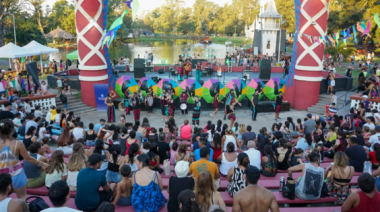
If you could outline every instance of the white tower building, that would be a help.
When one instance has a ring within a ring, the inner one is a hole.
[[[278,36],[280,36],[281,38],[280,28],[282,16],[277,12],[277,9],[274,0],[269,0],[269,1],[266,8],[264,12],[259,15],[260,20],[261,40],[261,45],[259,49],[259,51],[263,53],[264,55],[268,54],[269,56],[273,56],[276,51],[277,44],[279,39]]]

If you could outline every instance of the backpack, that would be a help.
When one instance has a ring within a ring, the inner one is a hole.
[[[61,93],[59,99],[60,97],[60,99],[62,103],[62,104],[66,104],[67,102],[67,97]]]
[[[356,127],[358,127],[362,128],[363,126],[363,124],[361,120],[357,118],[358,119],[354,119],[353,121],[353,125]]]
[[[30,212],[39,212],[45,209],[50,208],[48,204],[41,198],[37,196],[31,196],[26,199],[26,203],[28,203],[29,209]],[[34,200],[30,202],[28,202],[29,199],[33,198],[34,198]]]

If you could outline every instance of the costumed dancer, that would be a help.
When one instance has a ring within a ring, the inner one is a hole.
[[[231,101],[229,106],[227,107],[227,111],[230,121],[230,128],[232,129],[234,123],[236,119],[235,110],[234,112],[234,107],[236,103],[236,102]]]
[[[124,98],[124,102],[126,109],[126,116],[130,116],[130,102],[129,93],[129,89],[128,87],[125,93],[124,92],[125,97]]]
[[[161,109],[162,121],[166,121],[166,92],[162,92],[160,97],[156,97],[160,99]]]
[[[169,84],[167,89],[167,93],[171,95],[169,96],[174,96],[175,95],[175,91],[172,87],[172,84]]]
[[[110,93],[109,91],[105,100],[105,104],[107,105],[107,112],[108,118],[108,122],[111,123],[115,122],[115,110],[112,98],[114,98],[116,95],[111,91]]]
[[[218,111],[218,103],[223,103],[223,102],[219,100],[219,95],[217,94],[215,94],[213,101],[213,107],[215,110],[210,114],[211,118],[213,115],[216,116],[216,114]]]
[[[198,64],[196,66],[196,80],[199,81],[200,81],[202,73],[201,69],[202,71],[202,67],[199,61]]]
[[[183,90],[181,96],[180,94],[181,106],[181,111],[182,115],[187,115],[188,113],[188,107],[187,103],[188,103],[189,96],[186,91],[187,90]],[[187,109],[182,109],[185,108]]]
[[[188,79],[189,74],[191,66],[191,63],[188,59],[185,63],[184,68],[184,79]]]
[[[258,112],[259,96],[261,93],[262,95],[262,90],[260,93],[257,88],[252,96],[251,100],[252,106],[251,105],[252,115],[252,120],[255,121],[256,121],[257,114]]]
[[[168,95],[167,105],[168,109],[167,108],[168,112],[168,115],[167,113],[168,119],[167,119],[168,121],[170,117],[174,117],[174,113],[175,109],[174,106],[174,102],[172,98],[172,96]]]
[[[193,110],[192,121],[192,125],[198,127],[199,123],[201,104],[200,100],[199,102],[199,97],[197,96],[194,97],[196,98],[192,97],[192,98],[194,102]]]
[[[145,103],[148,109],[148,113],[147,111],[148,115],[150,112],[152,115],[153,111],[153,106],[154,100],[152,95],[150,95],[152,94],[148,92],[146,97],[145,99]]]
[[[141,106],[141,101],[139,95],[138,96],[137,92],[134,92],[133,96],[131,98],[131,102],[130,104],[133,110],[134,119],[135,123],[138,119],[139,122],[140,118]]]
[[[227,111],[227,107],[228,108],[231,101],[235,101],[235,94],[233,89],[231,89],[229,93],[226,96],[225,108],[224,113],[224,120],[226,120]]]
[[[184,63],[180,62],[178,70],[178,74],[177,77],[178,81],[182,81],[184,79],[183,75],[184,73],[184,69],[183,64]]]

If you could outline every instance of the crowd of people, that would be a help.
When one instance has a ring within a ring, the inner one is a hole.
[[[342,204],[342,211],[365,211],[374,204],[362,204],[362,202],[379,202],[380,197],[376,191],[379,187],[380,163],[380,116],[377,110],[368,111],[364,106],[360,110],[351,109],[349,114],[344,117],[335,115],[331,118],[307,114],[304,120],[287,117],[284,122],[278,121],[281,117],[276,114],[276,122],[269,128],[255,129],[249,124],[219,120],[215,123],[209,121],[203,126],[193,118],[193,127],[188,119],[181,124],[176,123],[174,117],[165,118],[165,127],[153,127],[147,118],[128,123],[125,115],[121,115],[116,123],[108,123],[103,119],[96,123],[90,123],[87,128],[73,112],[65,112],[54,107],[47,111],[41,111],[40,107],[26,111],[12,111],[12,103],[6,102],[4,110],[0,112],[0,181],[1,189],[0,206],[7,207],[9,212],[15,208],[24,207],[27,196],[26,188],[31,189],[46,186],[49,190],[49,197],[54,207],[63,209],[57,211],[77,211],[66,207],[70,191],[76,192],[75,203],[77,209],[85,211],[101,210],[98,208],[130,205],[137,211],[157,211],[164,206],[169,211],[228,211],[220,190],[221,180],[228,180],[227,191],[233,199],[232,211],[279,210],[274,194],[269,190],[258,185],[260,177],[275,177],[281,171],[287,171],[291,180],[295,172],[302,172],[294,191],[294,196],[306,200],[316,200],[325,195],[335,196],[337,204]],[[360,191],[351,193],[350,184],[355,172],[370,172],[374,168],[373,174],[361,174],[358,180]],[[169,196],[166,207],[162,175],[170,173],[170,165],[174,165],[166,190]],[[324,168],[320,166],[327,157],[334,162]],[[20,200],[15,201],[8,196],[14,191]],[[49,142],[57,142],[57,148],[53,150],[49,148]]]

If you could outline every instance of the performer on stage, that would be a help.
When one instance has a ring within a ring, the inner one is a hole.
[[[198,64],[196,66],[196,80],[199,81],[201,79],[202,71],[201,71],[203,67],[203,65],[202,67],[199,61]]]
[[[183,79],[184,70],[184,66],[182,62],[180,62],[179,65],[177,79],[178,81],[182,81],[184,78]]]
[[[191,63],[189,59],[187,59],[184,66],[184,79],[188,79],[189,73],[191,70]]]
[[[234,123],[236,119],[235,110],[234,112],[234,107],[236,103],[236,102],[231,101],[229,106],[227,107],[227,111],[230,121],[230,128],[232,129]]]
[[[188,107],[187,103],[188,103],[189,96],[186,91],[187,90],[183,90],[181,96],[180,94],[181,107],[181,111],[182,115],[187,115],[188,113]],[[182,109],[182,105],[185,105],[186,107],[186,109],[184,110]]]
[[[112,98],[116,97],[114,96],[116,95],[112,92],[108,92],[107,96],[105,100],[105,105],[106,103],[107,107],[108,123],[111,123],[115,122],[115,110]]]
[[[259,96],[261,93],[262,95],[262,91],[259,92],[258,89],[256,89],[254,94],[253,94],[251,99],[252,107],[251,106],[252,114],[252,120],[255,121],[256,121],[257,114],[258,110]]]
[[[140,120],[141,104],[141,100],[138,94],[136,93],[138,92],[134,92],[133,96],[131,98],[131,102],[130,104],[133,110],[134,119],[135,123],[137,120]]]
[[[126,116],[130,116],[130,106],[129,101],[130,103],[129,92],[129,88],[127,88],[126,92],[123,94],[125,95],[124,99],[124,103],[126,107]]]
[[[237,100],[238,98],[239,100],[240,96],[236,99],[235,97],[235,93],[233,89],[231,89],[229,93],[226,96],[225,108],[224,113],[224,120],[226,120],[227,110],[227,106],[228,108],[231,102],[235,102],[241,106],[241,105]]]
[[[162,92],[160,97],[156,97],[160,99],[161,109],[162,120],[165,121],[166,121],[166,104],[167,106],[166,99],[166,92]]]
[[[148,109],[148,113],[147,111],[148,115],[149,113],[153,114],[153,110],[154,100],[152,93],[148,92],[144,102],[145,102],[146,105]]]
[[[175,108],[174,107],[174,102],[171,95],[168,95],[167,100],[167,120],[168,120],[172,117],[174,117]]]
[[[167,93],[171,95],[169,96],[174,96],[175,94],[175,90],[173,89],[171,84],[169,84],[167,89]]]
[[[200,110],[201,106],[201,102],[199,101],[199,97],[197,96],[194,97],[196,98],[192,97],[192,98],[194,102],[193,110],[192,121],[192,125],[198,127],[199,123],[200,112],[201,112]]]
[[[211,118],[213,115],[216,116],[216,114],[218,111],[218,103],[223,103],[223,102],[219,100],[219,95],[217,94],[215,94],[213,101],[213,107],[215,110],[210,114]]]

